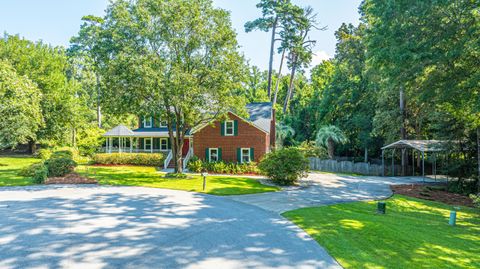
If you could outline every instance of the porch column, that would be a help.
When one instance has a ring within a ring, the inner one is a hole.
[[[130,137],[130,153],[132,153],[133,147],[133,143],[132,145],[133,141],[132,137]]]
[[[123,152],[122,151],[123,144],[121,143],[123,142],[121,137],[118,137],[119,141],[119,153]]]
[[[112,153],[112,137],[109,137],[109,153]]]
[[[395,174],[395,169],[394,162],[395,150],[397,149],[393,149],[392,156],[392,175],[394,178]]]
[[[151,144],[151,153],[153,153],[154,143],[153,137],[149,138],[152,140],[150,140]]]
[[[425,160],[424,151],[422,151],[422,172],[423,182],[425,179],[425,162],[424,162]]]

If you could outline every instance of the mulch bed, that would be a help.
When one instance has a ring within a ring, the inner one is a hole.
[[[72,173],[68,174],[63,177],[57,177],[47,178],[44,183],[45,184],[95,184],[99,183],[96,180],[84,177],[76,173]]]
[[[469,197],[459,194],[445,191],[445,185],[437,185],[415,184],[407,184],[405,185],[394,185],[390,186],[392,190],[395,194],[398,194],[412,197],[426,200],[435,201],[457,206],[461,206],[474,207],[472,200]]]

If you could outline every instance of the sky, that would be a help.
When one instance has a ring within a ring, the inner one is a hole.
[[[76,34],[80,28],[82,16],[87,15],[103,16],[109,0],[2,0],[0,4],[0,32],[6,32],[10,34],[18,34],[22,37],[35,41],[39,40],[54,45],[68,46],[70,38]],[[319,27],[327,27],[326,31],[316,31],[311,34],[311,39],[317,40],[312,65],[315,66],[323,60],[334,56],[336,40],[334,34],[343,22],[348,23],[358,24],[359,20],[358,7],[362,0],[291,0],[296,4],[303,6],[311,6],[318,15]],[[238,35],[237,39],[241,50],[249,61],[265,71],[268,67],[270,39],[269,33],[257,31],[245,34],[244,27],[245,22],[260,17],[261,13],[255,6],[258,0],[213,0],[215,6],[231,11],[232,24]],[[276,55],[274,66],[278,68],[280,55]]]

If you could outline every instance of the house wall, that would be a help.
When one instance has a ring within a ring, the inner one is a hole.
[[[205,160],[205,152],[206,148],[222,148],[222,160],[229,162],[237,162],[237,148],[254,148],[254,160],[252,161],[258,162],[262,156],[266,154],[269,148],[270,138],[268,134],[253,126],[249,123],[234,115],[229,112],[229,118],[238,121],[238,136],[221,136],[221,121],[216,121],[213,125],[208,125],[202,129],[193,134],[193,146],[194,154],[201,159]]]

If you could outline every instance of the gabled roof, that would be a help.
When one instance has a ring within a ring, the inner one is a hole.
[[[111,137],[126,137],[133,136],[134,133],[127,127],[123,125],[118,125],[107,132],[102,136]]]
[[[446,146],[448,142],[447,141],[437,140],[400,140],[386,146],[382,147],[382,150],[386,149],[403,148],[412,148],[418,150],[422,152],[435,152],[444,151]]]
[[[272,117],[272,103],[268,102],[258,102],[254,103],[250,103],[246,105],[247,110],[249,114],[249,116],[248,120],[250,121],[259,128],[263,130],[268,133],[270,133],[270,129]]]

